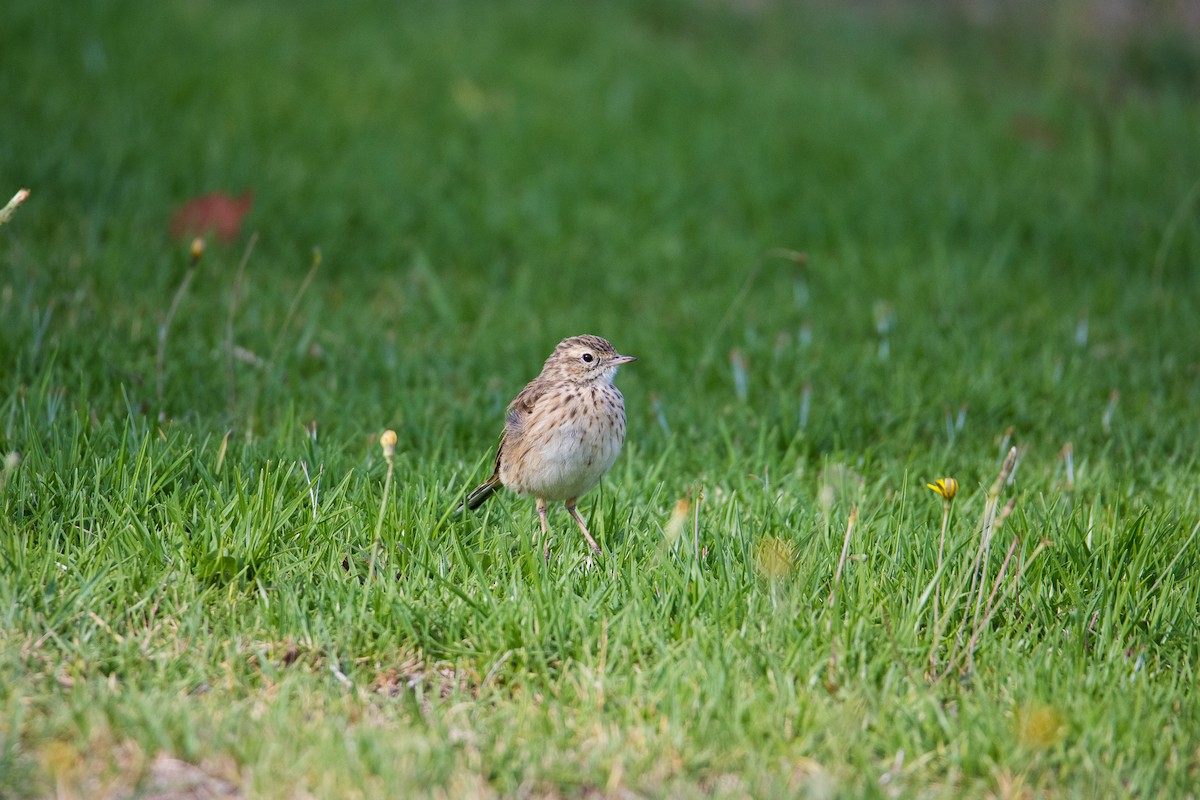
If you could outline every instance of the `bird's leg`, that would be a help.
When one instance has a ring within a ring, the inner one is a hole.
[[[544,557],[547,563],[549,563],[549,542],[547,518],[547,504],[545,500],[540,497],[536,499],[536,505],[542,529],[544,546]]]
[[[601,549],[589,532],[584,522],[576,510],[577,497],[569,500],[565,504],[569,513],[576,522],[594,552],[598,554],[603,554]]]

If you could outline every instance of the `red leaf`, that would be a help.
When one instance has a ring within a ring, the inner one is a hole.
[[[237,238],[244,218],[253,204],[252,192],[248,191],[237,198],[225,193],[211,193],[194,198],[178,208],[172,217],[170,225],[171,235],[180,241],[196,235],[214,234],[220,241],[228,243]]]

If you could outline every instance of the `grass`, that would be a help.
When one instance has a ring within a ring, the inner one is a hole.
[[[948,15],[663,1],[568,8],[546,3],[361,3],[350,13],[309,4],[88,4],[52,19],[30,1],[7,4],[0,39],[0,94],[9,124],[0,140],[0,192],[33,191],[0,232],[0,649],[0,796],[901,796],[1193,796],[1200,776],[1198,462],[1200,167],[1197,44],[1175,31],[1091,32],[1073,10],[980,26]],[[505,404],[562,336],[601,333],[641,359],[619,375],[631,417],[626,453],[581,509],[607,553],[596,565],[559,509],[549,564],[543,561],[531,502],[506,497],[463,519],[447,513],[486,472]],[[197,262],[167,231],[173,209],[203,192],[248,190],[255,203],[237,242],[210,241]],[[949,505],[924,485],[948,476],[961,486]],[[398,435],[390,465],[377,440],[387,427]]]

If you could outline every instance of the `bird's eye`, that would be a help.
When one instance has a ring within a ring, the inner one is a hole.
[[[585,363],[590,363],[594,360],[594,356],[590,353],[584,353],[581,357]]]

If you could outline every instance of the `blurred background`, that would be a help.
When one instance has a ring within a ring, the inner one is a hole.
[[[1179,409],[1199,392],[1194,331],[1200,254],[1200,2],[805,2],[665,0],[595,4],[446,2],[79,3],[50,14],[40,2],[7,2],[0,31],[0,177],[7,193],[27,185],[34,194],[0,236],[0,362],[10,385],[60,384],[99,415],[152,408],[156,331],[186,272],[189,235],[207,229],[209,248],[171,326],[167,415],[208,427],[268,425],[286,409],[362,432],[398,418],[434,423],[483,446],[500,409],[561,337],[590,330],[643,359],[623,377],[646,430],[700,435],[695,419],[722,407],[737,423],[776,425],[787,439],[805,422],[817,449],[865,447],[887,434],[912,443],[943,439],[947,416],[969,407],[982,447],[1009,424],[1054,443],[1093,429],[1117,390],[1124,408]]]

